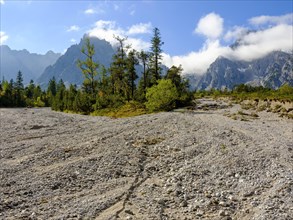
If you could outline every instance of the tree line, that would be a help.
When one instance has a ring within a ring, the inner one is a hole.
[[[47,91],[42,91],[40,87],[32,82],[24,89],[22,76],[21,72],[18,73],[15,84],[12,80],[11,82],[3,81],[0,88],[0,106],[10,107],[15,106],[51,106],[53,110],[75,112],[87,114],[104,109],[116,109],[128,103],[133,103],[144,107],[149,112],[165,110],[170,110],[176,107],[185,105],[191,101],[191,94],[188,89],[188,81],[182,78],[181,74],[183,70],[181,66],[172,66],[163,77],[162,72],[162,48],[163,42],[158,28],[154,28],[151,43],[150,51],[135,51],[130,45],[126,44],[127,38],[122,38],[118,36],[113,36],[117,41],[117,50],[108,69],[94,59],[95,49],[89,38],[87,38],[83,47],[81,53],[85,55],[85,60],[78,60],[77,65],[80,69],[84,79],[82,86],[78,89],[76,85],[71,85],[67,88],[62,80],[57,82],[53,77],[49,82]],[[138,74],[138,65],[142,66],[142,72]],[[141,75],[140,79],[137,75]]]
[[[24,87],[23,80],[23,76],[21,71],[20,70],[17,74],[15,82],[12,78],[10,81],[8,81],[3,79],[0,83],[0,107],[41,107],[48,106],[48,99],[45,92],[43,91],[39,85],[35,85],[34,81],[32,79],[30,82],[26,87]]]

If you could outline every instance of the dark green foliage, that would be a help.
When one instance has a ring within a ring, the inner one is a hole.
[[[56,96],[57,91],[57,87],[55,78],[54,76],[51,80],[50,78],[49,84],[47,90],[48,103],[51,107],[53,102],[55,96]]]
[[[21,72],[20,70],[17,74],[16,81],[14,82],[12,78],[9,82],[5,80],[0,83],[0,107],[23,107],[27,106],[34,107],[32,106],[39,107],[43,107],[47,103],[47,99],[45,94],[41,89],[39,86],[35,86],[33,81],[31,80],[29,85],[26,87],[24,87],[23,82],[23,77]]]
[[[181,75],[183,71],[181,64],[179,67],[173,66],[168,70],[166,75],[165,77],[166,79],[170,79],[175,86],[179,95],[178,99],[176,101],[176,107],[180,107],[189,104],[192,98],[191,92],[189,90],[189,81],[181,77]]]
[[[150,53],[146,52],[142,50],[138,55],[138,58],[141,63],[143,67],[143,75],[141,80],[142,84],[143,93],[145,94],[146,93],[146,89],[149,85],[150,81],[148,71],[149,73],[148,69],[149,63]]]
[[[15,87],[16,90],[23,90],[24,88],[23,81],[23,77],[21,71],[19,71],[16,78]]]
[[[58,111],[62,111],[66,109],[65,106],[65,96],[66,88],[64,83],[62,79],[58,82],[57,87],[56,94],[53,100],[52,105],[52,109]]]
[[[130,89],[127,89],[127,98],[128,102],[131,98],[133,101],[134,97],[134,93],[136,89],[135,81],[138,77],[138,74],[137,76],[136,71],[135,66],[139,64],[138,60],[136,56],[136,52],[135,50],[131,50],[128,55],[126,63],[127,75],[127,87]]]
[[[163,52],[161,47],[165,43],[161,41],[160,31],[158,28],[154,28],[153,33],[154,34],[152,39],[151,40],[151,44],[150,63],[151,83],[153,85],[157,83],[157,79],[158,81],[161,77],[161,68],[162,52]]]
[[[64,100],[64,106],[66,110],[72,111],[76,110],[74,108],[74,104],[75,98],[77,94],[77,90],[76,85],[72,85],[72,83],[69,88],[69,90],[66,90]]]
[[[96,94],[97,84],[96,76],[99,74],[98,69],[100,68],[100,64],[99,63],[94,61],[93,58],[95,54],[95,49],[93,44],[91,44],[89,38],[87,38],[85,47],[82,48],[81,52],[86,56],[86,60],[84,61],[78,60],[78,66],[81,70],[85,78],[85,80],[83,84],[84,90],[86,93],[90,93],[93,96],[97,95]]]
[[[293,87],[287,84],[282,85],[279,89],[275,90],[269,88],[261,87],[263,86],[254,87],[249,85],[241,84],[239,85],[234,87],[233,91],[229,91],[226,89],[222,91],[220,90],[200,91],[195,92],[194,94],[194,98],[200,98],[206,96],[211,96],[216,98],[219,97],[232,97],[230,98],[242,101],[240,100],[271,100],[288,101],[292,102],[293,100]]]
[[[127,57],[126,53],[130,46],[124,44],[127,39],[127,38],[114,37],[118,42],[118,46],[116,54],[114,54],[113,59],[113,61],[110,67],[110,74],[112,86],[112,94],[122,94],[127,97],[128,89],[127,64]]]
[[[25,106],[24,96],[24,92],[23,77],[21,71],[19,71],[17,75],[15,84],[14,85],[14,92],[13,96],[14,96],[15,105],[21,107]]]
[[[96,100],[96,102],[94,106],[94,110],[99,110],[107,108],[113,109],[117,108],[121,106],[125,103],[125,100],[123,96],[118,94],[111,94],[103,96],[98,96]]]
[[[92,112],[92,104],[90,99],[89,98],[87,93],[81,92],[80,90],[78,91],[77,91],[74,102],[73,103],[73,111],[76,112],[86,114],[90,114],[88,113]]]

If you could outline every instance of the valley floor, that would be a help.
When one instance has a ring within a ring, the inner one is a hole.
[[[0,109],[0,219],[141,219],[215,219],[239,219],[244,220],[293,219],[293,120],[282,118],[272,113],[260,112],[258,118],[250,117],[248,113],[244,121],[239,117],[227,117],[239,111],[239,105],[229,107],[222,103],[217,103],[227,108],[204,111],[200,110],[179,111],[146,115],[131,118],[117,119],[69,114],[54,112],[47,108],[37,109]]]

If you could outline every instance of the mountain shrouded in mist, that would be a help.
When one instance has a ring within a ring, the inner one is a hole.
[[[1,81],[4,77],[5,80],[15,79],[16,76],[19,70],[22,72],[24,79],[24,83],[28,83],[31,79],[36,80],[43,72],[47,66],[54,64],[61,54],[56,53],[49,51],[44,55],[37,54],[35,53],[31,53],[26,50],[11,50],[8,46],[4,45],[0,45],[1,58],[0,60],[1,64],[0,67],[0,71]]]

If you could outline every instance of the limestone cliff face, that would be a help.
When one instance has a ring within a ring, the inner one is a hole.
[[[212,88],[221,89],[225,88],[232,89],[235,85],[242,84],[250,84],[256,86],[260,86],[269,87],[274,89],[278,88],[285,83],[289,83],[293,87],[293,55],[291,54],[279,51],[271,53],[264,57],[250,62],[238,61],[233,61],[228,59],[224,57],[220,57],[214,62],[210,66],[207,71],[204,75],[200,77],[196,77],[191,86],[196,89],[207,90]]]

